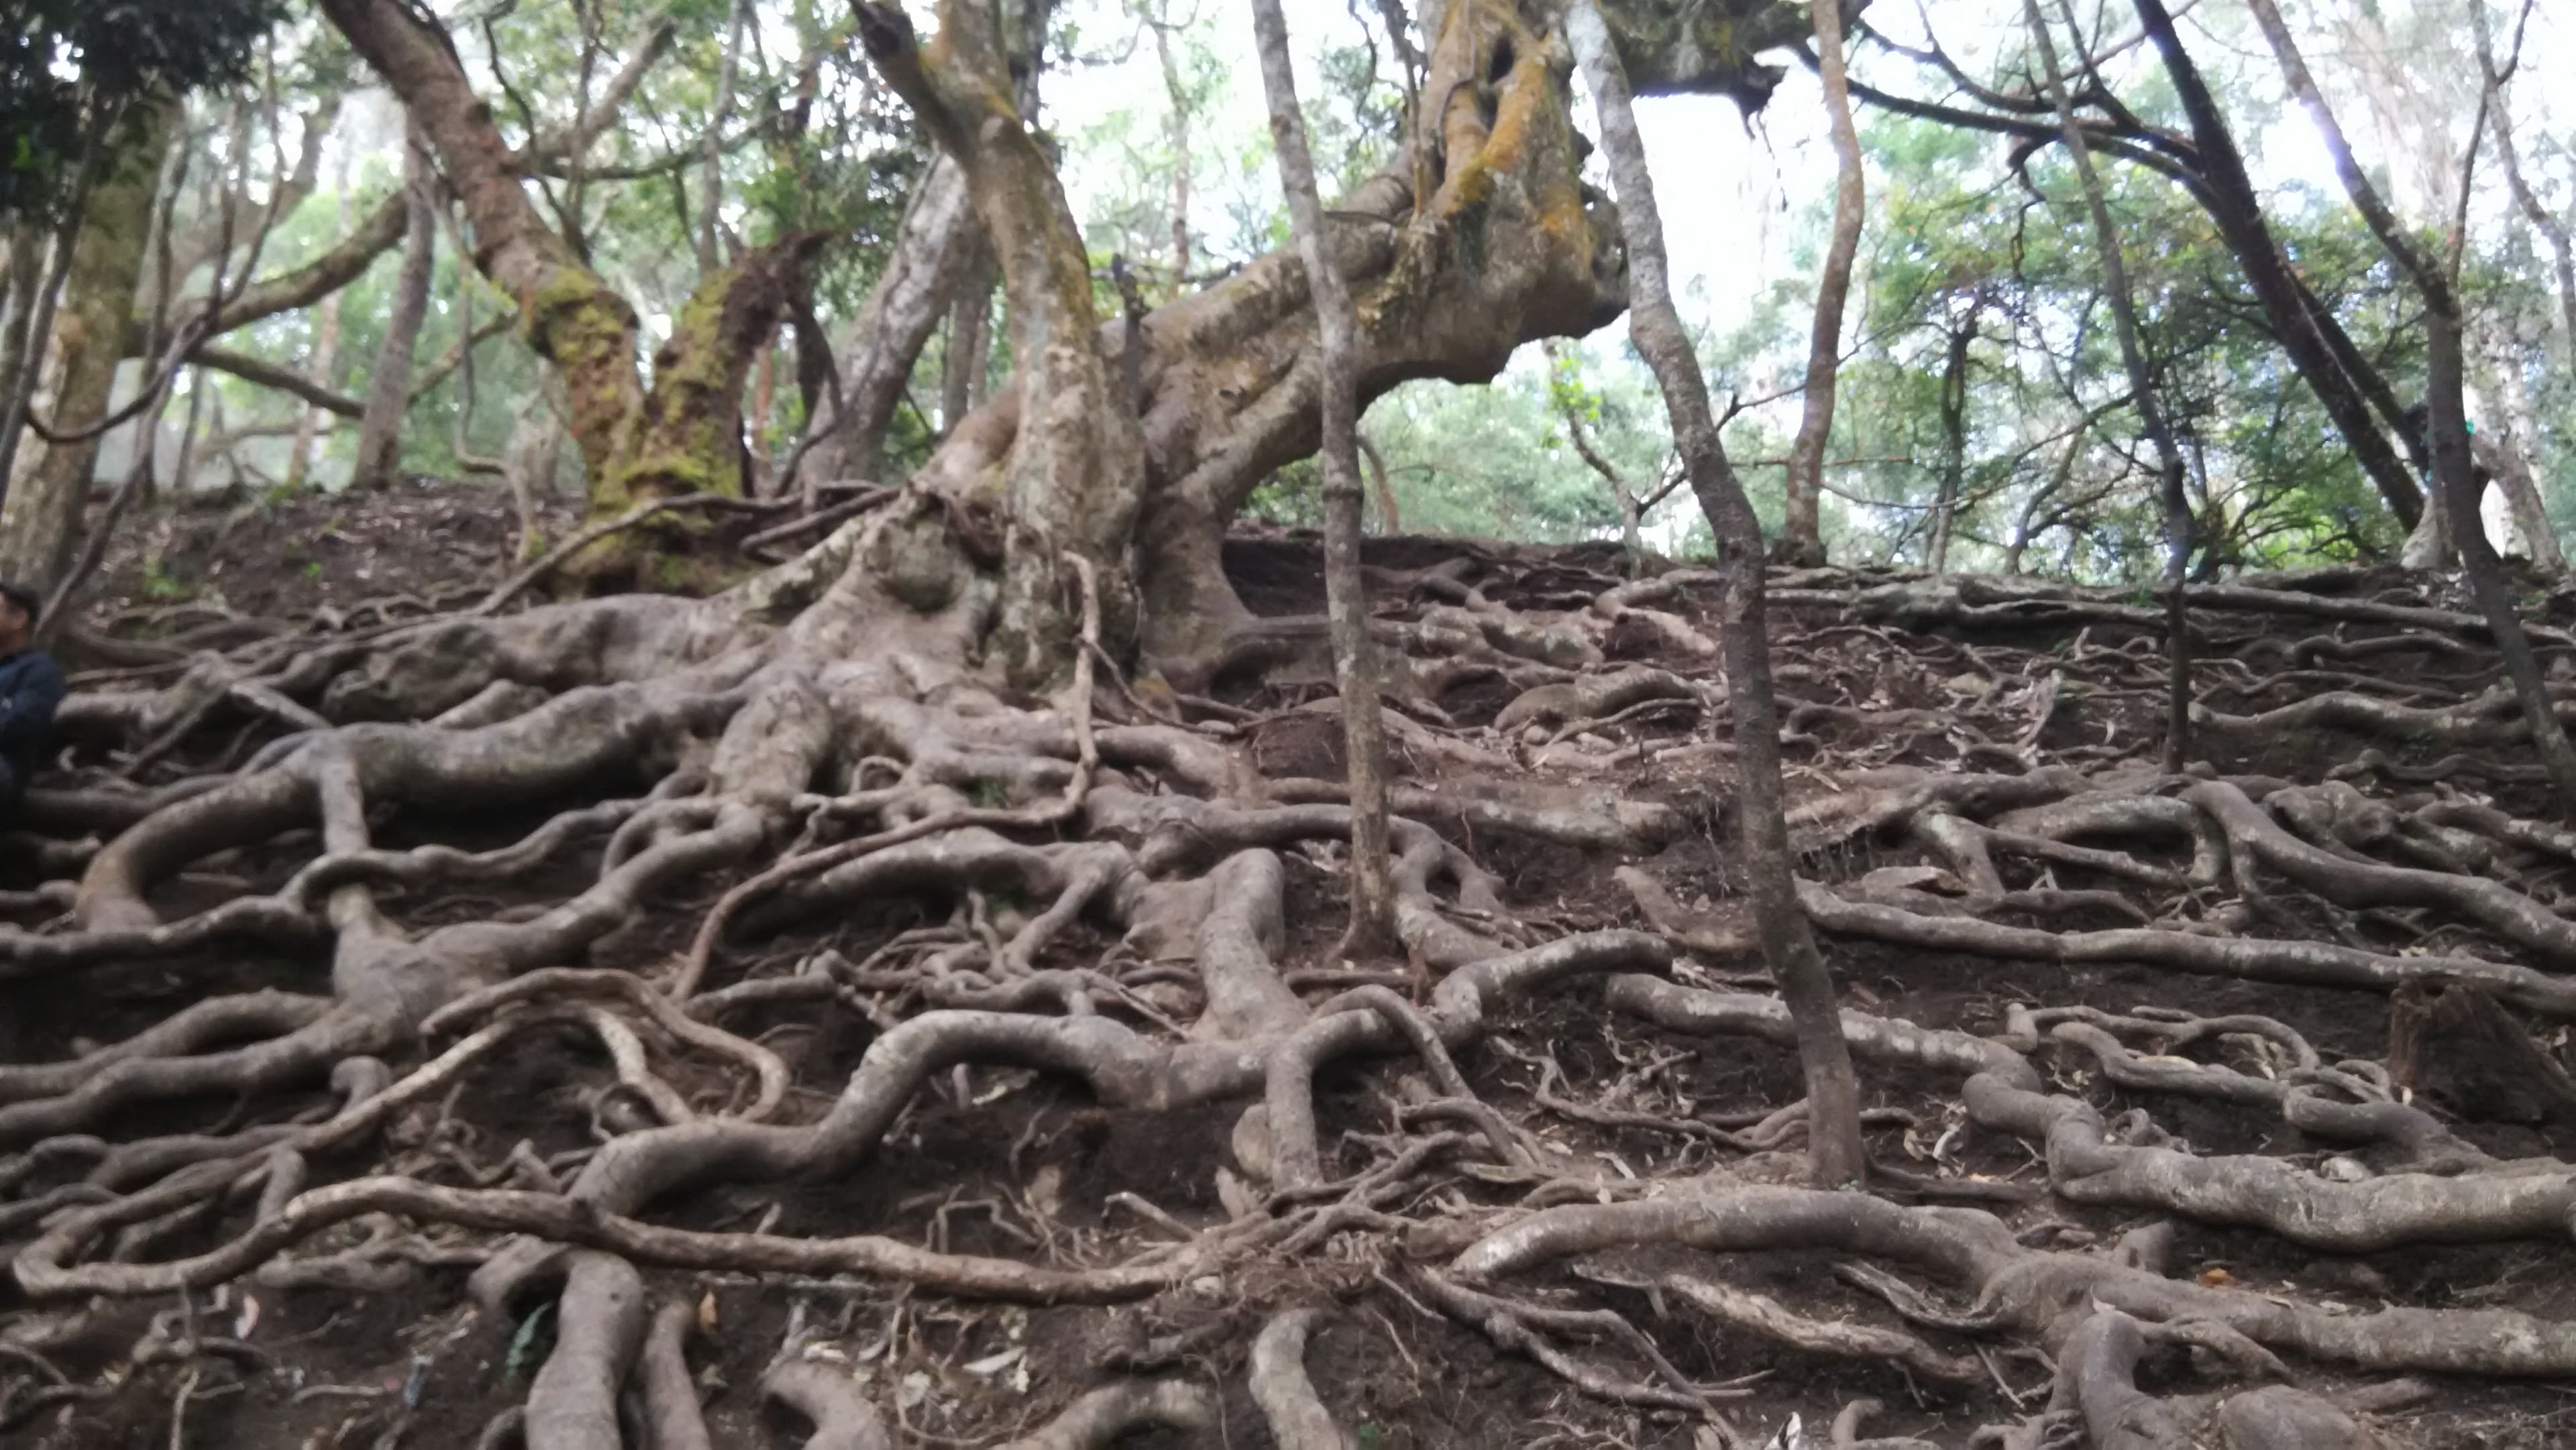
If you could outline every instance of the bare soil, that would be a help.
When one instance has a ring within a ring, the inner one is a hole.
[[[1207,1430],[1151,1429],[1118,1445],[1255,1449],[1275,1442],[1244,1381],[1248,1346],[1272,1309],[1303,1302],[1331,1307],[1305,1362],[1319,1398],[1359,1447],[1696,1445],[1695,1416],[1606,1402],[1423,1302],[1408,1272],[1447,1257],[1382,1231],[1346,1233],[1117,1307],[993,1305],[883,1279],[644,1271],[650,1292],[699,1305],[692,1357],[716,1445],[795,1444],[807,1430],[754,1392],[783,1345],[850,1370],[908,1445],[999,1444],[1130,1365],[1186,1377],[1219,1397]],[[516,1318],[477,1311],[463,1288],[469,1259],[494,1236],[430,1224],[418,1234],[453,1257],[374,1290],[230,1283],[210,1293],[100,1302],[37,1360],[11,1357],[5,1335],[57,1326],[81,1305],[33,1304],[0,1279],[0,1444],[58,1447],[466,1446],[526,1394],[553,1341],[550,1310]],[[1002,1066],[936,1078],[856,1171],[819,1179],[697,1188],[657,1205],[659,1224],[809,1237],[875,1233],[938,1250],[1075,1268],[1116,1264],[1174,1236],[1130,1207],[1137,1199],[1196,1229],[1229,1219],[1218,1185],[1241,1101],[1160,1111],[1100,1104],[1074,1080]],[[2160,738],[2156,654],[2120,624],[1902,631],[1793,592],[1772,620],[1797,802],[1834,798],[1865,770],[1996,771],[1975,749],[2041,716],[2040,681],[2061,678],[2026,762],[2103,769]],[[508,566],[517,526],[497,491],[419,487],[168,515],[115,553],[92,625],[122,639],[164,640],[222,618],[298,619],[396,595],[447,608]],[[1791,1050],[1751,1038],[1677,1033],[1610,1010],[1595,980],[1498,1006],[1458,1062],[1479,1099],[1603,1179],[1685,1183],[1742,1157],[1699,1136],[1578,1121],[1538,1102],[1536,1060],[1560,1065],[1555,1097],[1705,1123],[1743,1123],[1802,1094]],[[1868,1432],[1962,1446],[1977,1429],[2039,1412],[2051,1370],[2031,1343],[1920,1329],[1944,1353],[1987,1356],[1985,1383],[1932,1384],[1888,1362],[1821,1355],[1713,1321],[1662,1294],[1589,1282],[1562,1264],[1513,1279],[1517,1299],[1624,1313],[1691,1382],[1711,1386],[1742,1444],[1769,1445],[1794,1416],[1811,1441],[1856,1397],[1885,1403]],[[1452,831],[1539,937],[1644,924],[1615,870],[1642,869],[1682,905],[1727,920],[1742,882],[1722,721],[1674,710],[1590,727],[1564,743],[1602,757],[1579,788],[1668,806],[1692,825],[1651,854],[1584,850],[1512,833]],[[1827,932],[1825,953],[1851,1006],[1928,1028],[2000,1033],[2008,1003],[2275,1019],[2333,1063],[2387,1052],[2389,999],[2374,992],[1924,949]],[[2180,1220],[2171,1277],[2328,1305],[2515,1308],[2552,1321],[2576,1317],[2567,1239],[2416,1245],[2350,1256],[2305,1250],[2270,1231]],[[450,1183],[474,1183],[524,1143],[540,1161],[584,1152],[616,1130],[601,1090],[614,1074],[595,1037],[569,1027],[533,1031],[357,1149],[311,1165],[315,1184],[377,1170],[391,1144]],[[0,1063],[56,1062],[122,1039],[198,999],[267,987],[327,993],[325,952],[283,944],[102,963],[0,986]],[[2034,1144],[1966,1123],[1956,1074],[1863,1062],[1873,1157],[1946,1182],[2024,1185],[2031,1201],[1987,1205],[2031,1241],[2105,1244],[2160,1213],[2053,1198]],[[2279,616],[2225,615],[2201,684],[2209,708],[2248,717],[2333,686],[2399,699],[2443,670],[2442,700],[2482,688],[2486,664],[2395,653],[2316,665],[2349,679],[2299,678],[2281,652],[2329,626]],[[2051,1086],[2115,1116],[2136,1108],[2193,1151],[2319,1162],[2341,1148],[2301,1136],[2270,1109],[2113,1085],[2085,1052],[2054,1042],[2032,1057]],[[2469,1376],[2372,1423],[2387,1445],[2537,1447],[2576,1441],[2565,1386]],[[855,1012],[805,1003],[730,1014],[726,1027],[783,1055],[796,1083],[782,1121],[816,1120],[882,1030]],[[2433,913],[2337,907],[2280,887],[2265,934],[2538,964],[2477,924]],[[1371,541],[1367,562],[1392,575],[1475,555],[1494,562],[1495,602],[1530,611],[1605,587],[1615,549],[1501,550],[1412,537]],[[1814,1319],[1899,1326],[1885,1303],[1841,1280],[1827,1251],[1709,1256],[1658,1248],[1626,1268],[1680,1259]],[[709,989],[786,973],[828,947],[855,962],[944,906],[883,898],[728,949]],[[1335,717],[1296,712],[1313,687],[1233,679],[1218,700],[1255,716],[1235,745],[1272,779],[1341,777]],[[1409,1057],[1332,1064],[1315,1083],[1328,1179],[1382,1160]],[[513,880],[379,894],[388,917],[411,929],[552,905],[599,873],[597,838]],[[2207,751],[2214,773],[2323,783],[2371,749],[2427,765],[2449,746],[2304,727]],[[1284,972],[1338,967],[1339,857],[1317,847],[1288,851]],[[1316,613],[1323,591],[1311,538],[1243,535],[1226,560],[1242,597],[1263,615]],[[733,874],[691,881],[589,951],[590,965],[645,969],[677,957]],[[310,1090],[159,1103],[117,1115],[115,1140],[273,1123],[332,1103]],[[1433,1229],[1498,1211],[1525,1191],[1448,1164],[1386,1210]],[[1801,867],[1828,884],[1949,863],[1897,826],[1832,841]],[[1443,692],[1433,733],[1522,759],[1531,778],[1577,779],[1485,727],[1517,691],[1487,679]],[[386,821],[378,845],[500,845],[542,821],[459,807]],[[2224,881],[2172,907],[2095,871],[2010,861],[2006,889],[2129,891],[2144,912],[2214,920]],[[2449,1123],[2494,1158],[2569,1158],[2576,1124]],[[316,849],[308,833],[201,863],[199,873],[271,890]],[[209,1249],[247,1227],[250,1205],[234,1202],[150,1249],[151,1260]],[[685,1097],[722,1101],[735,1075],[703,1056],[676,1058],[662,1073]],[[2155,1361],[2141,1383],[2159,1393],[2206,1393],[2225,1379],[2179,1354]],[[2461,780],[2511,816],[2553,819],[2542,784]],[[1117,934],[1083,925],[1050,943],[1038,967],[1090,966]],[[1399,783],[1436,789],[1459,767],[1413,748],[1394,762]],[[138,1367],[132,1355],[154,1319],[203,1348]],[[2300,1361],[2295,1381],[2330,1398],[2378,1376]],[[1621,655],[1709,681],[1714,661],[1629,645]],[[2137,924],[2100,904],[2035,923],[2082,931]],[[167,920],[209,887],[184,875],[153,896]],[[2569,865],[2562,857],[2513,878],[2550,902]],[[1702,979],[1759,975],[1748,953],[1697,961]],[[2454,788],[2358,779],[2400,805]],[[2542,1048],[2564,1062],[2568,1028],[2526,1015]],[[2140,841],[2139,859],[2180,870],[2188,850]],[[1711,633],[1704,587],[1670,608]],[[0,1209],[60,1177],[36,1172],[0,1192]],[[1568,1345],[1641,1375],[1612,1345]],[[29,900],[12,919],[33,929],[53,913]],[[306,1249],[359,1241],[353,1222]],[[2410,586],[2393,576],[2339,597]]]

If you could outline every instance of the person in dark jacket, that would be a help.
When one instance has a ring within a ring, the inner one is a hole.
[[[0,821],[14,815],[29,780],[42,767],[50,744],[56,711],[67,694],[67,681],[57,662],[31,645],[42,603],[35,591],[14,582],[0,582]]]

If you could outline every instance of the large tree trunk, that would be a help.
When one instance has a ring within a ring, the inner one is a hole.
[[[396,480],[402,427],[409,408],[414,354],[427,313],[435,263],[436,211],[435,184],[424,138],[416,124],[407,128],[403,170],[407,225],[401,265],[383,338],[373,363],[352,476],[355,484],[385,484]]]
[[[1846,76],[1841,0],[1810,0],[1820,76],[1837,163],[1835,206],[1827,251],[1819,274],[1799,426],[1788,455],[1785,522],[1778,549],[1781,561],[1800,567],[1817,567],[1827,562],[1819,528],[1823,462],[1833,420],[1844,313],[1865,210],[1863,160],[1852,113]]]
[[[107,415],[142,276],[163,157],[174,135],[177,107],[158,104],[95,187],[70,260],[64,303],[53,328],[55,389],[43,421],[58,434],[83,432]],[[49,592],[70,560],[99,447],[96,437],[43,446],[44,452],[0,501],[0,577]],[[41,364],[44,339],[31,341],[29,366]],[[136,446],[149,449],[152,439],[145,434]]]
[[[1088,562],[1114,637],[1132,639],[1135,620],[1133,571],[1127,548],[1141,502],[1144,442],[1136,418],[1099,343],[1087,254],[1047,149],[1019,114],[991,0],[946,0],[936,46],[918,46],[908,17],[891,5],[859,5],[861,38],[890,84],[964,168],[975,206],[1002,272],[1019,368],[1013,387],[1020,425],[1001,464],[998,503],[1004,546],[995,657],[1015,680],[1040,681],[1056,677],[1072,661],[1075,636],[1064,571],[1069,554]]]
[[[2400,524],[2412,530],[2423,512],[2424,498],[2373,416],[2369,402],[2309,306],[2272,235],[2228,125],[2197,66],[2183,45],[2164,0],[2133,0],[2146,35],[2155,43],[2189,122],[2200,159],[2206,208],[2260,303],[2270,327]]]
[[[1567,28],[1600,112],[1603,144],[1618,191],[1634,280],[1631,337],[1659,379],[1675,441],[1717,540],[1722,577],[1721,630],[1738,753],[1738,814],[1759,939],[1795,1022],[1808,1093],[1811,1166],[1816,1181],[1831,1188],[1860,1184],[1869,1166],[1860,1132],[1858,1086],[1831,979],[1798,899],[1785,821],[1777,709],[1772,687],[1765,615],[1762,546],[1755,514],[1724,450],[1699,365],[1670,298],[1660,223],[1624,75],[1592,0],[1574,0]]]
[[[1436,20],[1422,95],[1447,101],[1426,109],[1411,152],[1337,202],[1328,215],[1330,247],[1359,305],[1361,402],[1413,378],[1489,381],[1523,341],[1588,333],[1617,315],[1626,291],[1614,209],[1581,181],[1564,52],[1550,41],[1548,21],[1499,5],[1451,4]],[[1143,488],[1137,519],[1140,636],[1147,654],[1179,684],[1292,637],[1314,638],[1322,621],[1254,620],[1226,584],[1217,559],[1223,525],[1274,469],[1313,452],[1319,440],[1321,374],[1302,266],[1276,254],[1152,312],[1142,325]],[[1651,14],[1616,41],[1661,89],[1761,93],[1776,73],[1741,58],[1803,31],[1805,18],[1790,6],[1730,4],[1700,7],[1681,28]],[[995,515],[1005,510],[1004,475],[1019,445],[1032,356],[1024,339],[1014,347],[1023,378],[949,436],[916,481],[924,489]],[[1086,358],[1117,357],[1124,321],[1094,333]],[[1069,226],[1056,235],[1067,274],[1084,264]],[[1102,427],[1123,428],[1124,406],[1101,411]],[[1010,299],[1014,315],[1026,310],[1016,281]]]

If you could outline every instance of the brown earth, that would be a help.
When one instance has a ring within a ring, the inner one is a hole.
[[[700,1305],[692,1354],[716,1445],[795,1444],[803,1423],[761,1406],[754,1388],[784,1342],[857,1376],[908,1445],[999,1444],[1125,1368],[1177,1373],[1221,1397],[1215,1427],[1141,1433],[1119,1445],[1265,1447],[1274,1441],[1244,1382],[1246,1347],[1274,1307],[1331,1306],[1306,1362],[1320,1399],[1358,1447],[1697,1445],[1692,1417],[1598,1399],[1423,1301],[1403,1234],[1360,1230],[1115,1308],[994,1306],[875,1279],[645,1271],[652,1292]],[[38,1356],[8,1347],[80,1306],[32,1303],[0,1284],[0,1444],[58,1447],[467,1446],[526,1392],[551,1343],[551,1317],[478,1314],[462,1284],[491,1236],[431,1224],[419,1233],[440,1259],[370,1289],[229,1285],[209,1295],[102,1302]],[[1020,1069],[974,1068],[932,1085],[857,1172],[820,1181],[702,1189],[662,1204],[657,1221],[685,1228],[886,1235],[939,1250],[1073,1268],[1115,1264],[1172,1235],[1129,1209],[1128,1194],[1199,1230],[1228,1220],[1217,1186],[1240,1103],[1159,1112],[1096,1105],[1078,1084]],[[1836,797],[1867,769],[1998,770],[1986,751],[2044,708],[2033,683],[2063,676],[2027,762],[2103,769],[2160,738],[2156,655],[2119,623],[1910,631],[1860,621],[1794,582],[1773,623],[1797,802]],[[396,595],[447,608],[505,571],[517,528],[497,491],[418,487],[165,516],[112,556],[93,625],[125,639],[165,639],[230,618],[300,620]],[[1742,1160],[1701,1135],[1581,1122],[1539,1102],[1537,1062],[1561,1069],[1552,1097],[1680,1122],[1741,1123],[1801,1096],[1793,1053],[1747,1037],[1683,1035],[1609,1010],[1598,982],[1582,981],[1499,1008],[1458,1063],[1481,1100],[1604,1178],[1681,1182]],[[1742,1444],[1766,1446],[1794,1414],[1813,1438],[1854,1398],[1885,1402],[1869,1431],[1960,1446],[1978,1428],[2038,1412],[2050,1369],[2030,1343],[1924,1328],[1935,1349],[1986,1356],[1986,1383],[1930,1383],[1884,1360],[1832,1358],[1714,1322],[1662,1294],[1588,1281],[1561,1264],[1497,1286],[1525,1302],[1620,1311],[1694,1384],[1738,1387],[1720,1402]],[[1497,832],[1457,832],[1519,921],[1551,935],[1643,923],[1614,871],[1633,866],[1721,922],[1740,892],[1723,723],[1677,707],[1578,731],[1568,743],[1601,757],[1585,788],[1671,806],[1691,826],[1651,855],[1582,850]],[[2011,1002],[2274,1018],[2334,1062],[2387,1052],[2386,996],[2117,965],[2053,965],[1825,935],[1827,957],[1851,1006],[1929,1027],[1996,1033]],[[2552,1320],[2576,1317],[2569,1243],[2559,1238],[2319,1254],[2265,1231],[2178,1222],[2172,1276],[2320,1304],[2514,1307]],[[596,1038],[567,1028],[536,1031],[388,1130],[389,1143],[442,1182],[474,1183],[522,1144],[556,1162],[617,1131]],[[327,962],[290,944],[215,960],[131,960],[0,986],[0,1064],[62,1060],[139,1031],[202,996],[268,987],[327,992]],[[2031,1145],[1965,1122],[1955,1074],[1862,1064],[1874,1158],[1950,1184],[2023,1184],[2033,1201],[1990,1205],[2029,1241],[2105,1244],[2158,1213],[2052,1199]],[[2220,616],[2203,703],[2247,716],[2329,687],[2456,699],[2492,679],[2485,662],[2395,653],[2285,670],[2281,652],[2329,627],[2275,615]],[[2195,1151],[2319,1162],[2328,1152],[2262,1108],[2110,1085],[2086,1053],[2055,1043],[2033,1057],[2052,1087],[2114,1114],[2140,1108]],[[2390,1445],[2536,1447],[2576,1440],[2563,1387],[2463,1376],[2375,1425]],[[1615,549],[1516,550],[1410,538],[1371,541],[1368,561],[1391,577],[1472,556],[1497,603],[1542,610],[1614,582]],[[779,1050],[795,1072],[789,1122],[817,1117],[879,1031],[860,1014],[803,1007],[739,1013],[729,1027]],[[1884,1302],[1838,1279],[1827,1251],[1706,1256],[1673,1249],[1636,1256],[1635,1272],[1677,1257],[1819,1320],[1900,1326]],[[2447,950],[2526,962],[2475,924],[2423,913],[2337,907],[2280,887],[2266,928],[2401,953]],[[1274,679],[1218,682],[1219,703],[1252,715],[1239,746],[1271,778],[1340,775],[1335,718],[1292,709],[1323,690]],[[1391,1149],[1406,1059],[1333,1065],[1316,1082],[1328,1177],[1363,1170]],[[855,961],[940,909],[886,898],[726,954],[712,987],[788,972],[827,947]],[[2372,748],[2422,766],[2450,748],[2321,728],[2274,733],[2211,753],[2218,773],[2322,782]],[[507,883],[378,898],[409,927],[560,901],[597,871],[598,843]],[[1244,535],[1227,565],[1257,613],[1314,613],[1323,593],[1310,538]],[[1285,971],[1331,967],[1341,903],[1335,850],[1290,850]],[[699,881],[591,950],[592,965],[646,968],[680,954],[728,878]],[[168,1103],[119,1116],[112,1138],[224,1130],[328,1106],[318,1092]],[[314,849],[291,838],[202,864],[155,896],[166,917],[242,884],[272,888]],[[1801,871],[1831,883],[1945,862],[1896,825],[1829,843]],[[1487,1214],[1518,1195],[1457,1163],[1428,1175],[1388,1211],[1423,1225]],[[1517,691],[1490,680],[1443,691],[1429,732],[1536,763],[1536,748],[1485,728]],[[389,821],[378,844],[500,845],[537,823],[480,816],[459,810]],[[2459,1136],[2501,1159],[2568,1156],[2576,1125],[2451,1122]],[[2101,872],[2010,862],[2006,888],[2124,889]],[[213,1246],[248,1223],[239,1202],[149,1251],[156,1260]],[[2225,1380],[2175,1354],[2142,1381],[2158,1393],[2206,1392]],[[723,1100],[729,1071],[681,1057],[662,1072],[687,1097]],[[2518,818],[2550,819],[2543,785],[2483,780],[2490,800]],[[1051,944],[1041,966],[1098,962],[1115,935],[1084,927]],[[61,1178],[0,1157],[0,1213]],[[1419,748],[1398,752],[1398,782],[1437,787],[1458,768]],[[2294,1360],[2296,1383],[2332,1397],[2376,1377]],[[2214,917],[2224,882],[2169,905],[2133,889],[2142,913]],[[1758,976],[1758,958],[1706,952],[1684,980]],[[2134,924],[2100,902],[2038,923],[2072,931]],[[1707,681],[1714,662],[1641,646],[1616,652]],[[316,1183],[378,1170],[383,1147],[313,1164]],[[2554,900],[2564,860],[2520,865],[2519,885]],[[2401,805],[2442,791],[2363,774],[2356,783]],[[153,1327],[200,1350],[132,1362]],[[1644,1374],[1617,1346],[1575,1340],[1571,1352]],[[2568,1029],[2525,1015],[2545,1051],[2564,1061]],[[2355,599],[2415,585],[2390,575],[2337,594]],[[1702,588],[1674,611],[1711,632]],[[363,1238],[355,1222],[306,1247],[317,1252]],[[2146,845],[2139,858],[2179,869],[2188,853]],[[52,913],[29,900],[13,919],[32,928]],[[31,1228],[0,1217],[0,1245]]]

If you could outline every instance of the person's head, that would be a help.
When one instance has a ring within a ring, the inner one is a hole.
[[[24,647],[31,639],[42,608],[42,599],[33,589],[13,581],[0,581],[0,652]]]

